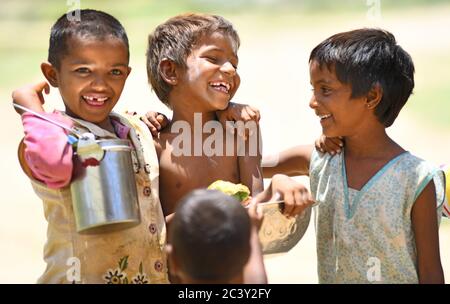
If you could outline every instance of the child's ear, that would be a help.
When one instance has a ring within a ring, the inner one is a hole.
[[[44,63],[41,63],[41,70],[43,74],[49,83],[54,87],[58,87],[58,82],[56,68],[51,64],[46,62],[42,62]]]
[[[176,63],[169,59],[165,58],[164,57],[159,64],[160,74],[164,81],[173,86],[175,86],[178,82],[178,76],[177,67]]]
[[[375,83],[369,91],[367,95],[366,105],[368,109],[374,109],[380,102],[383,96],[383,91],[381,86],[379,83]]]

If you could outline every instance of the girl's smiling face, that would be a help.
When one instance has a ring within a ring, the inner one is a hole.
[[[236,92],[240,84],[240,78],[237,72],[238,58],[236,53],[237,49],[230,37],[219,32],[205,35],[196,45],[191,53],[186,60],[186,68],[180,71],[180,81],[176,88],[181,92],[186,100],[191,100],[196,105],[211,111],[226,109],[229,102]]]
[[[69,48],[69,53],[62,57],[59,68],[52,67],[53,79],[47,77],[53,86],[58,87],[66,107],[66,112],[70,115],[96,124],[101,125],[107,121],[109,115],[113,108],[117,103],[131,69],[128,67],[128,50],[125,44],[120,39],[114,38],[109,38],[101,40],[77,37],[72,37],[67,41]]]
[[[310,64],[310,79],[313,89],[313,93],[309,105],[315,112],[317,116],[319,116],[323,134],[328,137],[347,136],[355,134],[360,128],[368,117],[367,114],[366,100],[365,96],[355,98],[351,97],[352,93],[351,86],[343,83],[338,80],[333,67],[330,71],[326,65],[320,66],[318,62],[313,60]]]

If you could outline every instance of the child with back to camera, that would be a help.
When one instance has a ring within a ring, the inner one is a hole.
[[[392,125],[414,88],[414,66],[410,55],[399,46],[391,32],[375,29],[361,29],[333,35],[314,48],[310,55],[310,77],[313,90],[310,106],[319,118],[325,137],[343,137],[345,145],[341,154],[333,155],[320,153],[311,146],[298,146],[282,152],[278,166],[264,169],[265,177],[280,172],[290,175],[310,175],[311,193],[319,204],[316,215],[318,268],[319,282],[327,283],[445,283],[440,259],[438,227],[445,198],[445,183],[443,171],[406,151],[387,135],[386,128]]]
[[[217,190],[194,190],[183,198],[177,205],[176,210],[168,237],[168,257],[170,261],[170,271],[180,279],[180,283],[215,284],[233,284],[250,283],[244,279],[250,277],[243,272],[248,272],[258,275],[265,273],[264,269],[257,269],[264,266],[259,264],[247,265],[252,262],[251,255],[261,255],[261,250],[258,243],[252,242],[251,238],[256,236],[262,218],[257,213],[255,204],[250,206],[248,213],[236,199]],[[256,281],[265,282],[265,276],[257,280],[253,278],[252,282]]]

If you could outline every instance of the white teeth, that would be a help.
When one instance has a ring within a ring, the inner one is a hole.
[[[98,102],[102,103],[106,101],[109,98],[107,97],[99,97],[85,96],[81,96],[87,101],[94,102]]]
[[[321,119],[325,119],[331,117],[331,114],[327,114],[329,115],[319,115],[320,120]]]
[[[227,94],[231,87],[231,85],[229,83],[225,82],[214,82],[210,83],[210,85],[215,87],[219,87],[224,86],[222,87],[226,88],[226,92]]]

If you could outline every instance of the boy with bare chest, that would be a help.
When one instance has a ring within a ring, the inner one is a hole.
[[[233,134],[226,132],[217,119],[216,111],[225,110],[240,85],[240,79],[237,73],[239,38],[231,23],[219,16],[192,14],[175,16],[157,27],[149,37],[149,44],[147,54],[147,69],[150,82],[159,99],[173,110],[173,118],[168,127],[163,129],[155,141],[160,165],[160,196],[165,216],[169,223],[177,201],[188,192],[197,188],[204,188],[218,179],[244,184],[249,187],[254,195],[264,190],[260,164],[261,156],[259,147],[257,124],[253,121],[246,123],[245,128],[251,129],[252,136],[246,141]]]

